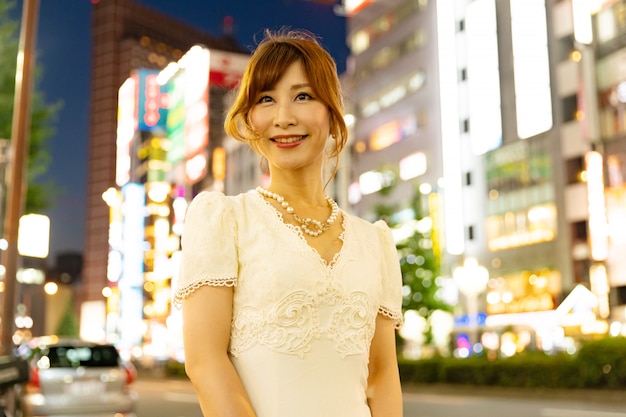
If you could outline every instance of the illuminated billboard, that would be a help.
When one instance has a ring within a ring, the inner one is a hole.
[[[346,15],[351,16],[353,15],[365,7],[373,1],[371,0],[343,0],[343,6],[345,10],[346,14]]]
[[[207,150],[209,139],[209,113],[210,109],[209,90],[212,86],[230,90],[237,85],[242,76],[250,56],[212,50],[196,44],[177,62],[171,64],[159,73],[157,80],[159,84],[167,87],[168,95],[168,112],[165,126],[170,145],[166,160],[171,164],[184,163],[185,178],[187,183],[195,183],[206,175],[208,163],[207,158]]]
[[[231,89],[237,86],[242,76],[250,56],[215,50],[210,50],[210,73],[209,82],[211,86],[219,86],[226,89]]]
[[[116,185],[122,186],[130,181],[132,163],[131,146],[137,132],[162,132],[166,130],[167,110],[167,94],[164,86],[157,83],[157,76],[159,72],[155,70],[142,68],[134,71],[128,79],[123,83],[118,92],[118,116],[116,138]]]
[[[502,123],[500,93],[499,56],[498,51],[496,9],[495,0],[476,0],[468,6],[466,17],[467,49],[467,78],[469,93],[469,107],[471,131],[471,146],[474,154],[480,155],[499,147],[502,142]]]
[[[585,164],[587,179],[587,186],[588,208],[589,217],[588,221],[589,233],[589,244],[591,251],[591,259],[598,261],[602,261],[607,259],[609,250],[609,230],[607,220],[607,216],[605,198],[605,189],[603,167],[603,157],[599,152],[591,151],[585,155]]]
[[[454,0],[441,0],[436,2],[438,58],[439,79],[441,146],[442,152],[444,193],[442,202],[445,226],[445,247],[448,254],[453,255],[459,255],[464,252],[465,227],[463,221],[463,199],[462,186],[460,133],[458,128],[459,116],[456,52],[456,26]]]
[[[47,258],[49,251],[50,223],[50,218],[44,215],[31,213],[31,214],[22,215],[19,220],[18,243],[17,241],[18,253],[23,256],[42,258]]]
[[[164,130],[167,116],[166,93],[165,89],[157,83],[158,70],[142,68],[136,71],[138,85],[137,92],[137,115],[138,129],[141,131],[147,131]]]
[[[517,131],[520,139],[526,139],[551,129],[553,124],[552,115],[552,105],[548,48],[545,0],[510,0],[511,12],[512,42],[517,124]]]
[[[144,230],[146,210],[145,206],[146,202],[144,185],[133,183],[128,183],[122,189],[123,200],[122,205],[123,220],[122,229],[123,273],[120,282],[120,286],[131,287],[141,287],[143,284],[143,272]]]
[[[418,128],[417,116],[411,115],[402,119],[395,119],[387,122],[372,131],[369,140],[369,146],[372,151],[377,151],[388,147],[417,132]]]
[[[122,186],[128,182],[130,178],[131,161],[130,146],[137,129],[137,100],[138,76],[134,74],[129,77],[118,90],[118,110],[116,140],[116,184]]]
[[[122,245],[122,273],[118,283],[120,291],[120,345],[125,347],[138,345],[141,343],[142,335],[141,327],[143,315],[144,252],[144,230],[146,210],[145,188],[140,184],[128,183],[122,187],[123,200],[122,205],[123,218],[122,231],[123,240]]]
[[[174,75],[168,83],[169,101],[169,109],[166,124],[166,133],[170,143],[170,147],[167,156],[167,161],[174,165],[184,159],[185,150],[185,133],[184,129],[185,123],[184,79],[183,72],[179,72]]]

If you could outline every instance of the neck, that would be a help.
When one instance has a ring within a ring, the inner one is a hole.
[[[283,196],[287,199],[294,201],[306,202],[306,203],[311,204],[326,205],[326,195],[321,183],[287,183],[274,181],[270,181],[269,184],[265,188]]]
[[[321,169],[317,169],[310,167],[308,169],[296,170],[285,170],[275,167],[270,167],[270,179],[268,184],[265,188],[277,193],[289,199],[302,201],[311,204],[317,204],[326,205],[325,192]]]

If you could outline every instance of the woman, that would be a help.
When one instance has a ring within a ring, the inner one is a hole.
[[[267,33],[250,59],[234,103],[225,120],[226,133],[248,144],[266,160],[269,172],[269,185],[233,197],[214,192],[199,193],[188,208],[182,242],[183,260],[175,304],[182,305],[186,370],[195,388],[204,416],[272,417],[401,417],[402,402],[395,347],[395,330],[401,321],[401,278],[397,255],[389,228],[381,221],[372,224],[343,212],[324,191],[323,167],[328,145],[332,147],[331,156],[337,157],[348,136],[342,113],[342,95],[334,61],[311,34],[298,31]]]

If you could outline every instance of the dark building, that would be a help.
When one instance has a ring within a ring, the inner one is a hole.
[[[128,0],[102,0],[94,4],[92,14],[92,69],[87,194],[86,229],[84,259],[80,289],[76,296],[78,303],[103,299],[101,291],[107,284],[109,209],[101,194],[111,187],[115,187],[116,161],[116,138],[118,103],[118,89],[134,70],[139,68],[162,69],[171,62],[176,62],[193,44],[202,44],[209,48],[230,52],[245,52],[234,40],[229,30],[224,30],[225,35],[221,38],[210,35],[156,11]]]
[[[83,264],[83,257],[82,253],[68,252],[57,255],[54,268],[50,271],[49,276],[52,280],[61,284],[72,285],[76,285],[80,283]]]

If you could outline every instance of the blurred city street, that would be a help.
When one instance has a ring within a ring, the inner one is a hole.
[[[188,207],[201,191],[237,196],[272,182],[255,152],[224,131],[225,115],[263,30],[290,27],[313,32],[334,59],[341,84],[346,147],[323,168],[334,174],[323,191],[346,213],[372,223],[382,220],[391,229],[403,282],[393,294],[404,319],[396,338],[406,417],[626,417],[626,149],[626,0],[278,0],[227,2],[148,0],[93,0],[46,2],[35,0],[0,0],[0,81],[0,105],[0,352],[9,357],[40,336],[65,336],[114,345],[123,361],[165,372],[157,377],[143,375],[133,384],[139,394],[138,417],[202,417],[195,393],[184,376],[183,315],[175,300],[188,289],[181,278],[182,238]],[[237,246],[237,280],[249,264]],[[352,245],[349,221],[335,244]],[[72,382],[77,392],[103,386]],[[387,316],[384,297],[374,307]],[[43,390],[32,372],[30,388]],[[299,133],[288,140],[305,141],[309,135]]]
[[[463,395],[460,391],[459,395],[415,394],[405,394],[404,417],[453,417],[457,416],[474,417],[497,417],[505,415],[509,417],[625,417],[624,406],[592,404],[579,402],[526,398],[503,398],[475,397]]]
[[[148,378],[139,378],[135,383],[134,388],[138,394],[138,400],[137,417],[203,417],[194,392],[191,383],[185,380]]]
[[[572,395],[544,393],[537,395],[520,391],[507,394],[498,389],[490,394],[488,390],[477,391],[471,388],[410,387],[405,389],[404,398],[404,417],[545,417],[626,417],[626,400],[617,393],[596,397],[588,394],[578,398]],[[141,378],[134,384],[139,396],[138,417],[202,417],[192,386],[187,380]]]

